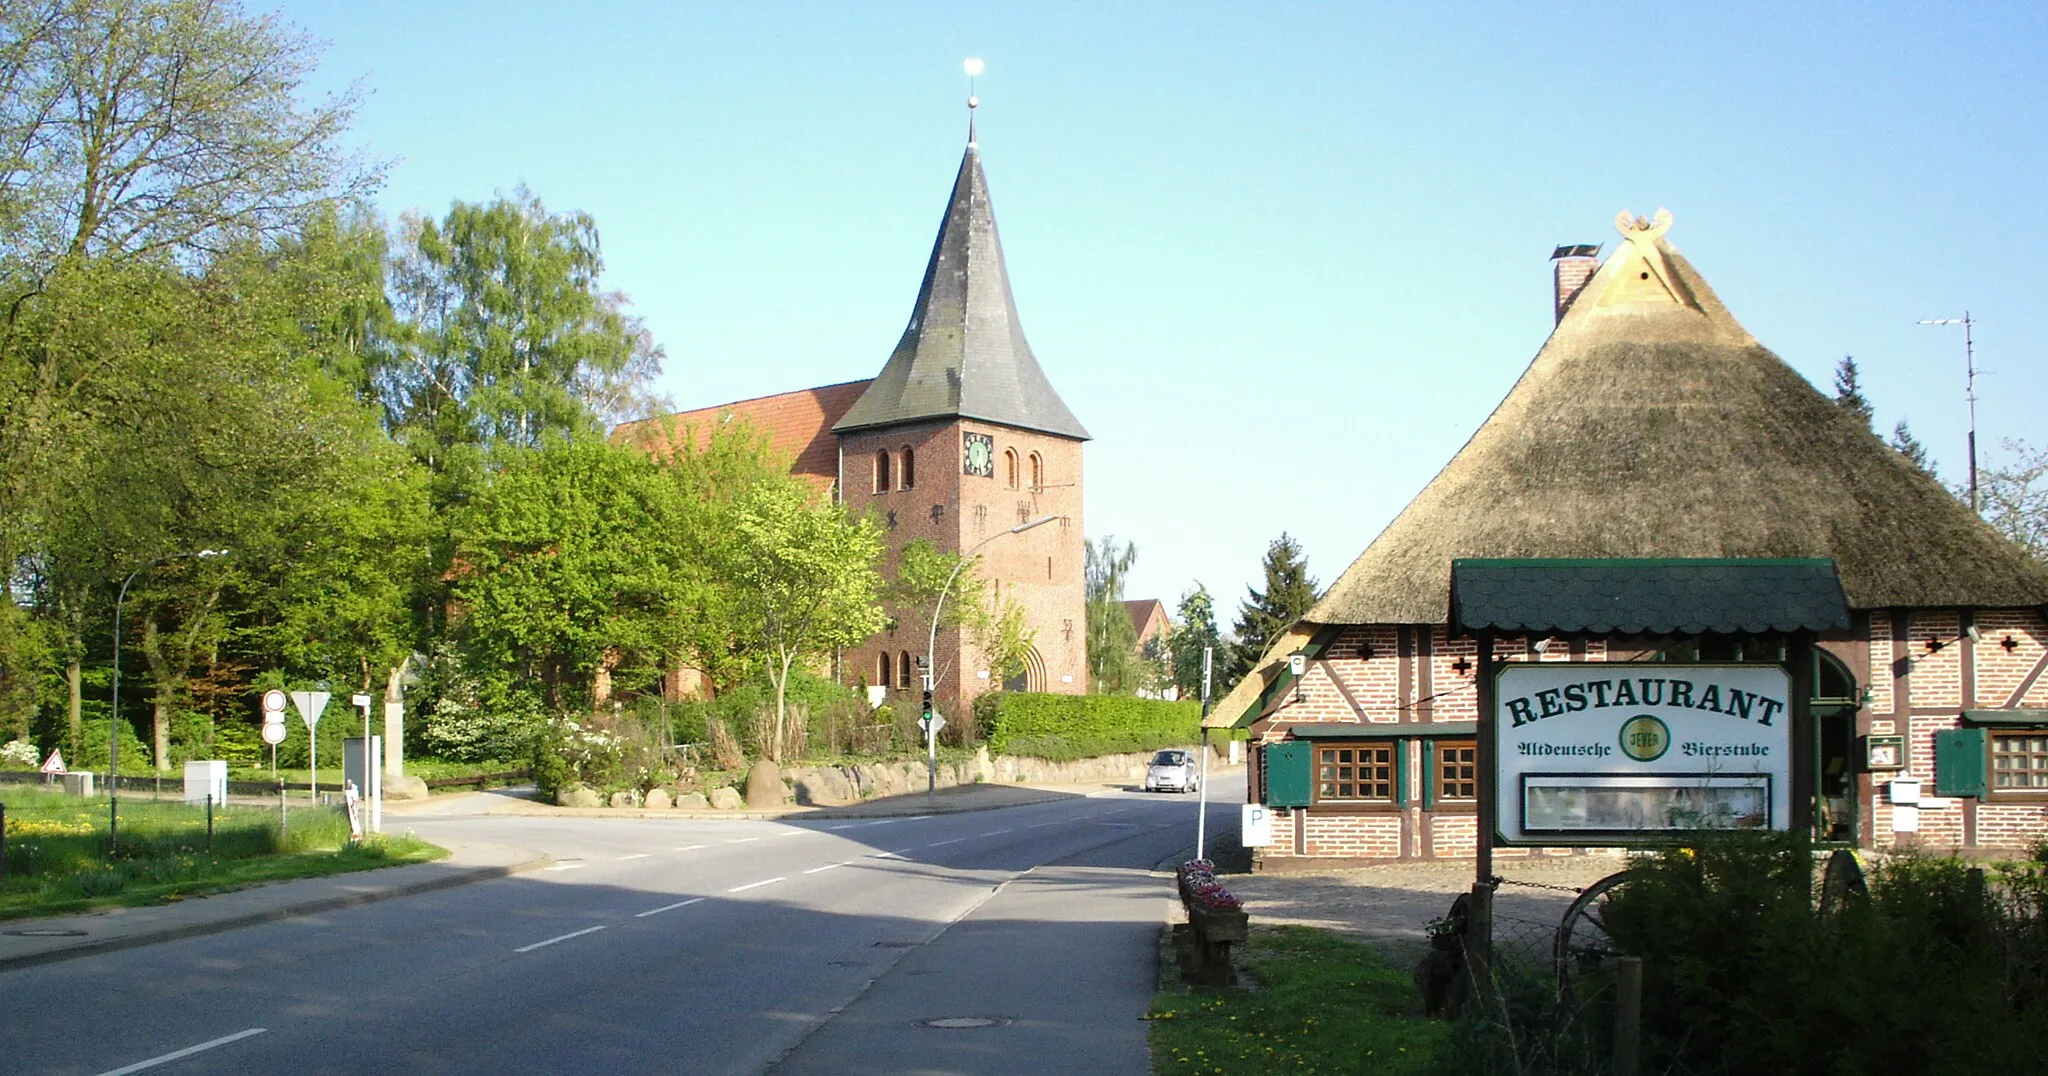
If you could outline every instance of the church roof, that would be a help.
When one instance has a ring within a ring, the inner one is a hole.
[[[1661,210],[1654,222],[1620,215],[1623,243],[1579,292],[1536,357],[1488,420],[1327,591],[1303,620],[1316,624],[1441,623],[1447,619],[1451,560],[1463,557],[1832,557],[1851,607],[2024,607],[2048,604],[2048,571],[1756,341],[1729,313],[1694,267],[1663,237],[1671,218]]]
[[[1025,338],[1012,294],[977,145],[970,139],[907,328],[882,370],[859,400],[832,428],[839,433],[934,419],[971,418],[1078,439],[1090,437],[1049,383]]]
[[[814,488],[825,489],[838,480],[838,440],[829,427],[845,414],[871,382],[864,380],[798,390],[620,424],[611,434],[612,443],[633,445],[663,458],[676,455],[682,449],[678,441],[686,437],[693,448],[700,451],[708,445],[713,431],[729,422],[742,421],[766,438],[766,446],[771,456],[790,461],[791,472],[806,479]]]

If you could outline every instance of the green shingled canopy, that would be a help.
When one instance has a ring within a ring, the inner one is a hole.
[[[1753,634],[1847,629],[1851,622],[1847,601],[1833,561],[1821,558],[1774,559],[1714,558],[1706,559],[1457,559],[1452,562],[1450,624],[1453,635],[1489,631],[1517,634],[1601,634],[1644,635]]]

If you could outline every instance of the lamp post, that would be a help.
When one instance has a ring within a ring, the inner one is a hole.
[[[1960,324],[1964,327],[1966,354],[1966,400],[1969,418],[1968,441],[1968,490],[1970,506],[1973,512],[1980,512],[1976,443],[1976,426],[1974,382],[1977,372],[1974,363],[1973,338],[1973,319],[1967,310],[1962,318],[1929,319],[1918,321],[1922,325],[1942,326]]]
[[[963,553],[943,584],[935,604],[930,626],[923,678],[923,724],[927,742],[928,766],[928,804],[935,805],[936,787],[936,733],[932,695],[936,683],[935,652],[936,636],[945,599],[960,572],[980,549],[1000,537],[1024,532],[1056,520],[1060,516],[1048,515],[985,537]]]
[[[172,554],[158,557],[127,575],[118,591],[114,622],[112,685],[108,743],[109,755],[108,778],[110,820],[108,857],[112,860],[118,848],[118,741],[120,686],[120,660],[122,633],[121,622],[126,593],[135,578],[150,572],[162,564],[181,559],[223,556],[229,552],[225,549],[204,549],[191,553]]]

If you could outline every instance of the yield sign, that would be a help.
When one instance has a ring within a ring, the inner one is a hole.
[[[51,775],[63,775],[68,773],[67,767],[61,755],[61,750],[54,750],[41,767],[41,773]]]
[[[330,698],[330,693],[322,691],[291,692],[292,702],[300,713],[304,724],[310,732],[315,727]]]

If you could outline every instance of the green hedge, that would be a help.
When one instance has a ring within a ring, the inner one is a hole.
[[[1170,702],[1123,696],[1082,696],[998,691],[975,700],[976,731],[994,753],[1029,756],[1062,761],[1188,745],[1200,740],[1200,706],[1194,702]]]

